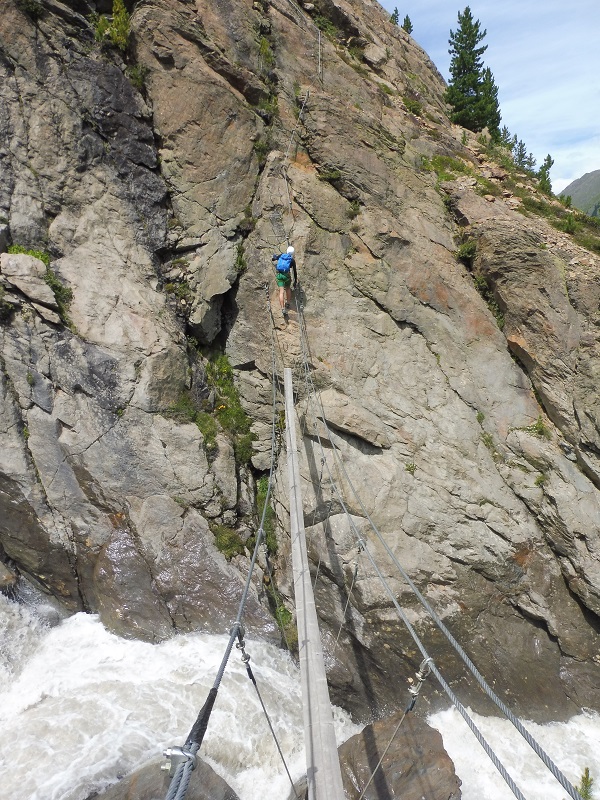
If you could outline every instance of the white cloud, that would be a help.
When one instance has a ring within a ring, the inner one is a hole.
[[[600,43],[597,38],[600,28],[600,3],[596,0],[577,0],[566,6],[562,0],[547,0],[542,4],[524,0],[467,0],[452,7],[446,0],[411,0],[400,6],[396,0],[386,0],[381,4],[390,12],[398,6],[401,21],[407,13],[413,25],[413,37],[429,55],[445,78],[449,77],[448,39],[450,31],[458,29],[458,15],[468,4],[473,16],[488,33],[481,44],[488,45],[482,61],[491,69],[498,87],[502,124],[521,139],[540,164],[548,153],[555,159],[551,177],[555,192],[561,191],[567,184],[586,173],[600,168]]]

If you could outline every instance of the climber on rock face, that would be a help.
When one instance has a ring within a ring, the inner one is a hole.
[[[287,317],[291,299],[292,273],[293,270],[293,287],[296,288],[297,282],[297,269],[294,254],[294,247],[288,246],[286,253],[273,255],[271,260],[276,263],[276,279],[279,290],[279,301],[283,316]]]

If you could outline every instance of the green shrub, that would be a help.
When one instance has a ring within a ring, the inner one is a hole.
[[[259,167],[263,167],[266,162],[267,157],[272,148],[272,142],[270,136],[258,138],[253,145],[253,149],[256,154],[259,163]]]
[[[195,423],[203,436],[203,440],[204,449],[208,459],[211,460],[216,456],[217,451],[216,436],[218,431],[218,427],[214,418],[208,413],[198,409],[189,391],[184,391],[165,414],[179,423]]]
[[[239,275],[243,274],[247,268],[247,263],[245,259],[244,248],[243,243],[239,242],[236,248],[236,255],[234,265],[236,272]]]
[[[351,201],[348,209],[347,214],[350,219],[353,219],[359,215],[361,208],[359,200],[356,199]]]
[[[549,439],[551,435],[550,429],[546,426],[541,415],[539,415],[536,421],[531,425],[526,427],[525,429],[527,432],[540,438],[545,438]]]
[[[460,244],[456,252],[456,259],[470,265],[475,257],[477,248],[477,243],[475,239],[468,239]]]
[[[90,21],[94,29],[94,35],[97,42],[102,43],[108,42],[122,51],[127,49],[130,30],[130,16],[124,4],[123,0],[113,0],[112,15],[112,20],[105,16],[94,13],[90,16]]]
[[[275,65],[275,57],[272,51],[270,42],[266,37],[262,36],[259,41],[259,56],[261,68],[269,70]]]
[[[136,65],[128,66],[126,70],[127,76],[134,87],[140,91],[144,89],[146,77],[149,71],[147,67],[143,65]]]
[[[43,262],[47,269],[50,263],[50,257],[47,252],[35,249],[29,249],[17,244],[8,247],[8,254],[22,254],[29,255],[38,259]]]
[[[494,317],[500,330],[503,330],[505,323],[505,318],[495,297],[492,290],[489,285],[485,276],[480,273],[474,273],[472,277],[476,288],[478,292],[485,301],[490,311]]]
[[[318,175],[319,180],[320,180],[332,183],[341,179],[342,173],[338,169],[334,168],[324,168]]]
[[[417,465],[412,462],[405,464],[405,471],[409,472],[410,474],[414,476],[416,470],[416,466]]]
[[[409,97],[402,96],[402,99],[404,104],[408,111],[416,116],[422,116],[422,105],[416,100]]]
[[[581,796],[582,800],[593,800],[592,791],[594,780],[590,777],[589,768],[585,767],[579,786],[578,785],[577,790]]]
[[[209,460],[212,460],[217,455],[218,447],[216,440],[218,431],[218,427],[214,417],[207,412],[203,411],[198,411],[193,420],[202,434],[204,441],[204,448]]]
[[[43,3],[38,0],[17,0],[17,6],[23,11],[28,14],[31,18],[35,20],[39,18],[42,14],[44,10]]]
[[[110,21],[106,16],[95,13],[90,14],[90,21],[94,29],[94,37],[97,42],[102,43],[105,41],[110,25]]]
[[[277,112],[278,106],[278,102],[277,95],[269,95],[268,97],[264,97],[260,99],[256,107],[262,111],[263,111],[266,116],[270,117],[274,116]]]
[[[562,221],[559,227],[563,231],[569,234],[573,234],[577,232],[579,228],[573,214],[567,214]]]
[[[381,92],[386,95],[391,96],[395,95],[395,91],[389,86],[386,83],[378,82],[378,87],[380,91]]]
[[[293,615],[285,605],[275,588],[271,585],[268,589],[268,596],[271,607],[286,644],[291,653],[296,653],[298,649],[298,643],[297,628],[293,620]]]
[[[483,432],[481,435],[481,440],[488,450],[494,451],[495,447],[493,438],[491,434],[487,432]]]
[[[113,0],[113,18],[108,33],[108,37],[113,45],[122,51],[126,50],[128,43],[130,28],[130,16],[126,9],[123,0]]]
[[[216,398],[216,404],[215,415],[224,430],[228,432],[232,438],[237,461],[241,464],[248,463],[252,455],[252,443],[255,437],[250,431],[252,420],[243,409],[240,402],[239,394],[234,384],[233,372],[226,355],[220,354],[210,359],[206,367],[206,375],[209,386],[215,390]]]
[[[244,543],[238,533],[233,529],[227,526],[214,524],[212,527],[212,531],[215,538],[215,544],[218,550],[224,555],[227,560],[231,560],[235,555],[242,555],[246,552]]]
[[[183,391],[173,405],[164,413],[180,423],[191,422],[195,424],[203,435],[205,453],[210,461],[216,456],[218,449],[216,438],[220,426],[231,437],[237,464],[248,464],[253,454],[253,442],[256,437],[250,430],[252,421],[241,406],[239,395],[233,381],[233,371],[225,354],[220,354],[210,358],[206,365],[206,376],[208,387],[214,390],[215,398],[215,408],[212,414],[199,408],[189,391]]]
[[[68,309],[73,298],[73,294],[72,290],[61,283],[54,271],[48,268],[44,277],[45,281],[51,289],[55,297],[59,315],[64,324],[68,327],[72,327],[72,323],[68,315]]]
[[[338,40],[341,34],[337,27],[327,18],[321,15],[314,17],[314,21],[318,28],[331,40],[337,43]]]

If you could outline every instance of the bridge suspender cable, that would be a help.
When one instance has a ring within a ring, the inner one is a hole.
[[[319,396],[312,382],[308,365],[308,337],[302,309],[298,308],[303,361],[308,392],[315,396],[320,412],[315,416],[321,420],[332,444],[334,460],[349,486],[365,517],[390,558],[428,613],[470,670],[482,689],[506,716],[573,800],[582,800],[581,795],[526,729],[519,720],[493,691],[459,644],[454,638],[404,570],[372,520],[349,477],[328,426],[324,409]],[[317,436],[321,451],[321,455],[329,474],[332,486],[355,534],[359,548],[364,550],[392,602],[423,655],[427,658],[427,654],[373,559],[368,547],[356,528],[337,487],[326,460],[321,438]],[[516,797],[522,799],[522,795],[510,777],[468,715],[466,711],[432,662],[431,669],[440,684],[470,728]],[[310,402],[307,406],[307,412],[310,407]]]
[[[236,639],[243,652],[244,645],[244,628],[242,620],[259,551],[265,534],[264,527],[272,487],[275,456],[276,430],[276,405],[277,397],[274,332],[271,325],[272,396],[271,451],[269,481],[262,516],[257,534],[256,541],[243,592],[241,597],[235,622],[230,632],[230,637],[215,680],[191,730],[183,747],[173,747],[164,752],[170,762],[170,772],[172,779],[165,800],[184,800],[192,773],[196,765],[196,755],[202,743],[223,675]],[[269,297],[267,293],[267,308],[270,315]]]
[[[301,677],[307,772],[308,800],[344,800],[344,794],[334,729],[322,648],[308,562],[304,529],[304,522],[297,452],[292,377],[291,369],[285,367],[284,374],[287,460],[290,497],[290,525]]]

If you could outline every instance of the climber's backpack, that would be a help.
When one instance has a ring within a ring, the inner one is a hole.
[[[285,253],[279,256],[276,267],[277,272],[288,273],[291,267],[291,263],[293,259],[293,254]]]

